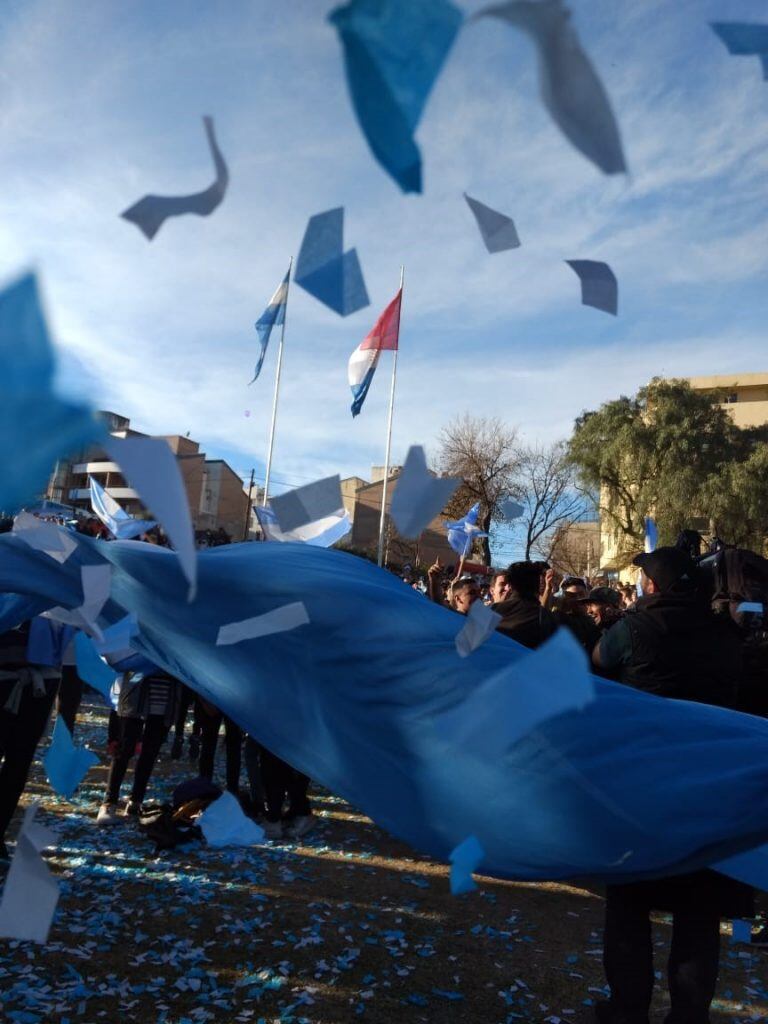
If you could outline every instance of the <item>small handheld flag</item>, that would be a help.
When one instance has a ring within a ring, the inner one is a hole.
[[[348,365],[348,378],[353,396],[351,409],[353,417],[359,414],[373,378],[381,351],[386,350],[397,351],[398,347],[402,290],[402,286],[379,318],[373,328],[351,356]]]
[[[462,519],[454,522],[446,522],[448,544],[460,557],[465,558],[471,551],[474,539],[488,536],[487,532],[481,530],[477,524],[477,520],[479,515],[480,503],[476,502]]]
[[[264,312],[254,325],[260,340],[261,349],[253,378],[250,383],[254,382],[259,376],[265,357],[273,326],[284,324],[286,311],[290,272],[290,267],[283,280],[271,298]]]

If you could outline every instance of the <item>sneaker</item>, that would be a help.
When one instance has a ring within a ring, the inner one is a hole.
[[[177,735],[172,742],[170,754],[170,759],[177,760],[181,758],[183,746],[183,737]]]
[[[307,815],[298,815],[292,821],[287,830],[292,837],[296,839],[301,838],[310,832],[315,826],[316,820],[311,813]]]
[[[266,838],[272,840],[282,839],[283,835],[283,827],[280,821],[275,822],[265,821],[262,825]]]
[[[127,801],[125,808],[123,813],[125,817],[134,817],[138,818],[141,812],[141,804],[138,802],[131,799]]]
[[[108,826],[118,824],[122,819],[118,813],[118,809],[116,803],[105,803],[100,806],[97,816],[96,823],[99,826]]]

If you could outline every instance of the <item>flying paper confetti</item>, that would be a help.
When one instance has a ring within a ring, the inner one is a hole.
[[[176,550],[181,568],[190,585],[190,598],[194,595],[196,584],[196,553],[193,528],[187,494],[177,460],[167,442],[161,438],[133,437],[122,439],[110,435],[105,442],[106,448],[132,486],[140,495],[145,506],[151,510]]]
[[[338,30],[344,51],[346,76],[357,118],[374,156],[405,193],[422,191],[421,157],[413,136],[430,92],[454,41],[462,21],[461,11],[447,0],[353,0],[346,5],[335,9],[328,18]]]
[[[337,474],[316,481],[271,498],[270,505],[283,532],[291,531],[335,514],[343,505],[340,487],[340,478]]]
[[[356,249],[343,252],[343,231],[344,209],[340,207],[313,216],[309,219],[299,253],[294,278],[295,282],[310,294],[342,316],[347,316],[370,304]]]
[[[100,657],[90,638],[84,632],[78,632],[75,638],[75,648],[77,671],[81,679],[99,691],[106,699],[110,701],[110,692],[118,674]]]
[[[50,744],[43,761],[49,783],[56,793],[68,799],[72,796],[91,767],[99,763],[98,757],[91,751],[75,745],[70,732],[62,717],[58,714],[55,724]]]
[[[588,260],[565,260],[581,280],[582,304],[587,305],[611,314],[616,315],[618,306],[618,282],[611,268],[604,262]]]
[[[59,896],[59,887],[40,854],[42,850],[56,843],[56,835],[52,831],[36,823],[34,819],[38,806],[37,801],[27,808],[17,840],[16,849],[4,886],[0,903],[0,936],[17,940],[46,944]]]
[[[46,522],[26,512],[22,512],[14,518],[12,532],[31,547],[44,552],[59,563],[65,562],[77,547],[77,540],[70,531],[53,523]]]
[[[97,622],[98,615],[109,598],[111,582],[111,567],[107,564],[80,566],[80,578],[82,590],[82,603],[75,608],[54,607],[42,613],[47,617],[59,622],[85,629],[98,638],[102,640],[102,633]]]
[[[570,142],[607,175],[626,172],[626,165],[618,126],[606,91],[570,22],[570,10],[559,0],[515,0],[480,10],[475,17],[494,16],[531,35],[537,47],[542,100],[556,123]]]
[[[761,62],[764,80],[768,80],[768,25],[736,22],[711,22],[711,26],[713,30],[726,46],[730,55],[739,55],[758,56]]]
[[[409,450],[402,470],[397,478],[391,504],[391,516],[400,535],[406,538],[416,538],[444,508],[449,499],[461,482],[460,478],[436,477],[428,470],[423,446],[412,446]]]
[[[518,502],[510,498],[506,498],[501,504],[501,510],[503,515],[507,520],[511,521],[516,519],[523,515],[524,511],[524,507]]]
[[[480,683],[463,702],[445,716],[446,729],[463,748],[484,752],[484,756],[495,759],[518,740],[529,734],[544,722],[567,711],[582,710],[595,699],[595,690],[584,650],[567,629],[561,629],[538,649],[526,654],[522,663],[516,662]],[[508,713],[500,716],[498,700],[502,691],[509,693]],[[547,679],[547,686],[538,687],[532,683],[534,678]]]
[[[456,650],[461,657],[466,657],[484,643],[495,631],[502,618],[480,600],[476,600],[471,605],[462,628],[456,636]]]
[[[464,193],[464,197],[474,215],[482,236],[486,248],[489,253],[496,253],[519,247],[521,244],[513,220],[507,216],[493,209]]]
[[[239,802],[233,794],[226,791],[209,805],[197,821],[209,846],[216,848],[231,846],[249,846],[265,842],[265,833],[262,828],[244,814]]]
[[[188,213],[207,216],[215,210],[224,198],[229,179],[228,169],[216,142],[213,119],[204,115],[203,122],[216,172],[216,179],[210,187],[201,192],[182,196],[168,197],[148,194],[121,214],[123,218],[134,223],[151,242],[167,218]]]
[[[294,629],[309,622],[309,618],[304,604],[300,602],[295,602],[275,609],[270,612],[245,620],[224,625],[219,628],[216,645],[224,645],[238,643],[244,640],[266,636]]]
[[[0,292],[0,361],[2,365],[0,384],[0,508],[12,512],[43,491],[57,458],[81,450],[89,444],[98,442],[106,431],[89,408],[60,398],[53,390],[54,356],[40,301],[35,276],[26,275]]]
[[[459,895],[475,891],[477,886],[472,877],[473,872],[478,868],[485,854],[482,846],[475,836],[470,836],[452,850],[449,858],[451,863],[450,878],[450,890],[453,895]]]

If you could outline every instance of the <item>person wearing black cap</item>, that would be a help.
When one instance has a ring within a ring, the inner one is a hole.
[[[621,597],[618,591],[606,586],[594,587],[586,596],[579,601],[580,605],[585,608],[588,614],[602,634],[606,632],[612,626],[624,615],[621,606]]]
[[[596,1006],[597,1020],[606,1024],[647,1024],[654,982],[650,911],[659,910],[673,913],[673,927],[668,972],[671,1010],[664,1024],[709,1024],[709,1007],[714,997],[719,965],[721,917],[738,918],[754,916],[751,890],[711,870],[667,878],[607,887],[604,944],[604,964],[611,991],[611,1000]],[[606,631],[592,657],[598,669],[610,673],[621,682],[656,695],[733,707],[740,669],[741,648],[737,632],[725,617],[716,617],[697,591],[695,562],[680,548],[662,547],[653,552],[638,555],[633,561],[641,570],[642,595],[634,610]]]

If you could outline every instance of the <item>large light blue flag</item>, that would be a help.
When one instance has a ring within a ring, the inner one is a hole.
[[[232,544],[204,551],[199,555],[199,597],[190,604],[174,552],[135,542],[102,543],[83,536],[77,550],[61,565],[11,534],[0,535],[0,593],[36,594],[48,603],[74,607],[81,599],[80,570],[84,559],[106,561],[112,566],[111,599],[98,618],[102,628],[130,613],[139,625],[134,647],[212,702],[270,750],[368,814],[384,828],[427,854],[445,859],[471,835],[483,849],[477,870],[486,875],[532,880],[588,877],[614,883],[675,874],[722,862],[768,842],[766,815],[768,720],[704,704],[660,698],[595,677],[593,700],[563,701],[563,689],[585,676],[585,653],[564,630],[553,648],[531,652],[497,632],[465,660],[456,651],[457,614],[426,600],[391,574],[352,554],[297,544]],[[297,627],[216,645],[222,627],[266,614],[301,601],[309,621]],[[525,708],[534,692],[540,709],[551,695],[547,716],[537,713],[533,728]],[[486,682],[493,681],[490,709],[476,699]],[[482,743],[490,713],[494,715],[493,745]]]
[[[99,519],[110,531],[116,539],[127,540],[141,535],[157,525],[155,521],[149,520],[138,520],[131,517],[119,504],[93,477],[89,477],[89,484],[92,510]]]
[[[254,325],[258,335],[261,347],[253,378],[250,383],[254,382],[259,376],[265,357],[272,330],[275,325],[283,325],[285,321],[289,285],[290,269],[271,298],[264,312]]]

